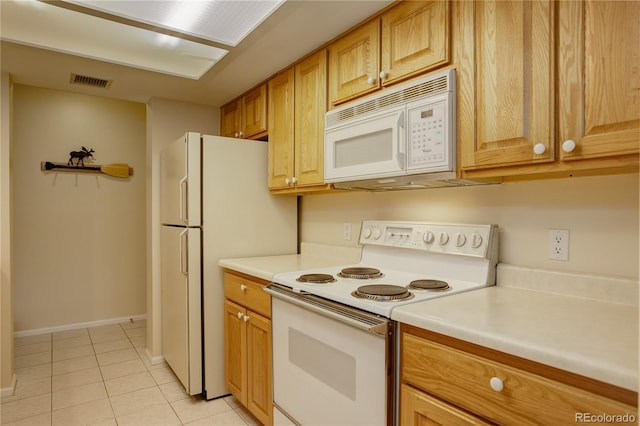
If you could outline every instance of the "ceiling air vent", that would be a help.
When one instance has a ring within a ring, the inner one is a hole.
[[[107,80],[88,76],[80,75],[72,73],[70,77],[70,83],[73,84],[102,88],[108,89],[112,85],[112,80]]]

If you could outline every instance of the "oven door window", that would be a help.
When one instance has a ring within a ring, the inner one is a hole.
[[[386,339],[273,297],[272,315],[274,380],[274,402],[300,424],[320,424],[381,425],[386,424]]]

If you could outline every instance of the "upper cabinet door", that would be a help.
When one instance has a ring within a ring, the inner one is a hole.
[[[445,64],[449,62],[449,1],[408,1],[399,4],[381,16],[382,25],[381,36],[381,70],[380,75],[383,86]]]
[[[380,86],[379,71],[379,45],[380,21],[375,19],[339,39],[328,47],[330,67],[329,94],[332,105],[336,105],[356,97],[377,90]]]
[[[267,130],[267,85],[263,84],[242,97],[242,119],[243,123],[240,138],[249,138],[266,134]]]
[[[270,189],[291,187],[294,174],[294,71],[292,67],[271,79],[268,83],[268,132],[269,136],[268,151],[268,185]]]
[[[326,50],[322,50],[295,66],[295,175],[298,180],[297,185],[302,186],[324,184],[324,120],[327,104],[326,78],[327,70]]]
[[[460,8],[471,17],[466,21],[473,24],[473,30],[465,30],[467,51],[459,54],[460,62],[458,120],[459,126],[458,139],[461,145],[461,166],[468,169],[484,167],[546,162],[554,160],[554,126],[553,35],[554,7],[551,1],[515,1],[491,1],[461,2]],[[469,69],[475,73],[465,72]]]
[[[220,135],[226,137],[240,137],[239,133],[241,128],[241,104],[239,100],[235,100],[221,107],[221,128]]]
[[[559,1],[558,84],[558,116],[560,155],[563,160],[601,157],[639,153],[640,126],[640,1],[619,2],[593,1]],[[564,144],[569,139],[575,143]]]

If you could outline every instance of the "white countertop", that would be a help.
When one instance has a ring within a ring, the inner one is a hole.
[[[498,285],[482,289],[397,307],[392,311],[392,319],[598,380],[638,392],[638,280],[538,270],[500,264],[498,268]],[[270,281],[276,273],[310,269],[359,262],[361,248],[302,243],[300,254],[219,260],[221,266]]]
[[[276,273],[327,267],[337,265],[348,263],[355,263],[360,260],[361,252],[361,247],[346,247],[307,243],[301,243],[301,254],[244,258],[239,258],[221,259],[218,264],[224,268],[230,269],[270,281]]]
[[[402,306],[393,310],[392,319],[551,366],[635,391],[638,391],[638,333],[637,280],[613,280],[616,285],[614,290],[599,288],[596,295],[598,299],[585,298],[584,285],[578,296],[565,294],[567,289],[559,288],[558,293],[545,292],[534,284],[528,289],[519,281],[516,286],[508,286],[508,280],[526,275],[532,283],[543,282],[545,286],[552,280],[547,270],[539,281],[536,277],[537,271],[516,268],[503,274],[498,269],[498,286]],[[592,276],[585,279],[587,288],[597,281],[609,283],[606,278]],[[619,295],[636,294],[627,300],[625,304],[620,303]],[[566,272],[557,276],[566,278]],[[501,285],[501,277],[506,285]],[[577,282],[575,273],[572,278]],[[606,295],[611,298],[600,298]]]

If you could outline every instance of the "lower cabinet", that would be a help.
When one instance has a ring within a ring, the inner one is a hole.
[[[404,426],[415,426],[438,425],[446,426],[453,425],[488,425],[490,424],[477,417],[459,409],[452,405],[433,397],[428,394],[403,384],[400,391],[401,403],[401,424]]]
[[[401,325],[401,370],[400,425],[451,424],[462,425],[496,423],[500,424],[529,425],[574,425],[590,416],[606,414],[609,418],[630,419],[637,423],[637,393],[503,353],[410,326]]]
[[[243,405],[264,425],[273,425],[272,375],[271,319],[264,315],[265,299],[270,302],[269,295],[261,289],[265,285],[248,278],[226,272],[225,277],[225,313],[224,317],[225,337],[225,380],[227,388],[238,401]],[[257,310],[263,311],[257,314]]]

